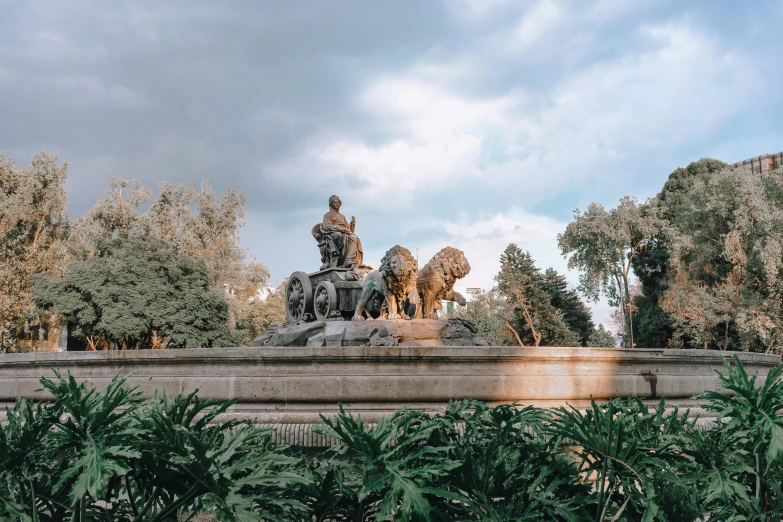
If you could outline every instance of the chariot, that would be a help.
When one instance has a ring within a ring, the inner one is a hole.
[[[302,321],[315,320],[351,320],[362,292],[362,281],[371,268],[363,266],[354,269],[346,268],[327,268],[310,274],[300,271],[294,272],[289,278],[286,288],[286,319],[289,324],[295,324]],[[372,316],[377,317],[380,313],[382,297],[375,294],[366,307]]]

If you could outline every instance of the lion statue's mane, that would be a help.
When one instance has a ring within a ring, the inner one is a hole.
[[[407,248],[396,245],[388,250],[382,259],[379,269],[368,274],[364,281],[361,295],[353,319],[359,321],[370,317],[366,312],[366,306],[375,291],[380,293],[384,298],[379,319],[409,319],[405,311],[408,304],[418,304],[419,298],[416,284],[418,272],[417,261]],[[399,260],[403,261],[403,266],[399,266]]]
[[[463,251],[452,247],[445,247],[434,256],[419,272],[417,280],[417,288],[421,301],[421,305],[418,309],[416,316],[423,315],[424,318],[436,318],[436,311],[442,309],[441,300],[454,301],[465,307],[466,302],[465,298],[453,289],[456,280],[464,277],[470,272],[470,266]]]

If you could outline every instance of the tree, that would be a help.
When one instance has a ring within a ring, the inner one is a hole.
[[[454,317],[466,319],[475,324],[478,332],[478,336],[485,340],[492,346],[502,346],[517,345],[518,343],[512,332],[506,325],[506,318],[510,315],[508,311],[509,305],[505,299],[500,295],[498,289],[494,288],[488,291],[482,291],[472,295],[472,300],[464,307],[455,307],[447,313],[447,317]]]
[[[104,196],[90,209],[86,213],[71,224],[69,232],[68,245],[70,251],[75,258],[83,260],[98,255],[98,245],[105,241],[113,239],[123,234],[152,235],[142,216],[139,207],[150,199],[151,191],[142,185],[139,180],[135,178],[130,180],[112,177],[110,184]]]
[[[173,244],[180,252],[204,261],[209,269],[211,287],[225,293],[229,298],[228,326],[246,328],[253,323],[251,300],[268,284],[269,272],[264,265],[247,256],[247,251],[240,246],[239,230],[246,206],[245,198],[234,187],[228,187],[225,193],[216,196],[209,181],[204,180],[198,187],[193,183],[181,183],[176,186],[164,182],[160,184],[158,193],[153,200],[152,192],[136,179],[130,180],[113,178],[106,194],[91,210],[73,224],[71,247],[79,258],[84,259],[95,254],[95,245],[99,242],[126,233],[151,236]],[[145,212],[140,211],[141,204],[151,202],[149,207]],[[241,334],[244,340],[250,339],[251,329]]]
[[[666,346],[674,336],[674,323],[670,315],[664,312],[660,303],[670,283],[671,243],[671,232],[675,230],[687,234],[687,224],[680,222],[679,217],[685,215],[692,204],[690,193],[695,182],[699,180],[707,180],[716,173],[726,168],[727,164],[715,159],[703,158],[698,161],[690,163],[687,167],[674,170],[669,176],[660,193],[647,204],[649,208],[661,221],[661,229],[651,240],[645,249],[637,253],[632,262],[633,271],[641,284],[641,294],[632,300],[638,312],[634,316],[634,336],[639,346]]]
[[[45,317],[35,308],[30,288],[32,277],[45,271],[61,272],[68,260],[64,241],[67,231],[67,218],[65,210],[67,199],[63,186],[67,176],[67,163],[58,164],[57,156],[40,150],[33,156],[30,167],[18,168],[10,159],[0,155],[0,351],[16,351],[16,340],[33,326],[40,326],[42,322],[52,321],[52,317]]]
[[[215,286],[227,285],[233,288],[245,288],[251,283],[256,291],[268,283],[269,274],[267,268],[251,259],[247,260],[247,251],[240,246],[239,228],[244,224],[240,221],[247,207],[245,197],[232,186],[217,197],[208,180],[203,180],[198,187],[193,183],[180,183],[177,187],[165,182],[159,185],[159,192],[143,218],[159,238],[171,241],[183,252],[204,260],[212,271],[212,281]]]
[[[669,270],[675,272],[674,280],[669,285],[660,302],[663,311],[670,315],[674,328],[674,332],[670,343],[675,346],[693,345],[707,349],[710,345],[715,346],[721,343],[723,348],[727,348],[729,342],[728,327],[731,316],[731,300],[724,299],[724,295],[714,292],[708,287],[695,280],[691,272],[682,261],[678,269]],[[724,323],[727,327],[722,344],[719,340],[718,324]]]
[[[244,296],[235,300],[238,319],[236,325],[237,330],[242,337],[242,346],[249,346],[256,336],[273,325],[282,325],[286,318],[285,305],[287,278],[273,291],[268,291],[263,297],[257,293],[251,296]]]
[[[624,346],[633,348],[632,304],[630,298],[630,268],[635,256],[647,248],[660,229],[659,219],[644,205],[639,205],[635,198],[624,196],[616,208],[606,211],[601,204],[592,203],[583,214],[577,209],[574,214],[574,219],[562,234],[558,234],[558,244],[564,257],[568,257],[568,267],[581,270],[579,290],[590,299],[596,299],[602,293],[608,298],[610,305],[619,307],[625,324]]]
[[[696,179],[689,188],[687,206],[683,205],[675,216],[671,233],[671,255],[669,284],[661,302],[662,309],[669,314],[675,325],[673,345],[719,349],[737,349],[768,352],[779,349],[783,336],[779,325],[782,317],[783,289],[783,186],[778,180],[783,169],[763,179],[743,169],[725,169],[706,178]]]
[[[523,251],[516,245],[510,244],[500,258],[501,270],[495,278],[498,283],[498,291],[508,302],[505,321],[507,327],[513,334],[519,344],[539,346],[543,342],[549,346],[570,346],[579,345],[579,340],[576,334],[570,330],[564,321],[562,312],[552,305],[550,296],[544,289],[544,279],[529,253]]]
[[[52,308],[59,314],[74,317],[76,324],[73,335],[86,340],[91,349],[185,348],[192,347],[231,346],[236,342],[227,325],[228,307],[225,296],[211,288],[209,270],[205,262],[182,253],[172,244],[149,236],[129,234],[123,234],[115,238],[99,241],[96,245],[96,255],[85,259],[74,259],[69,263],[64,278],[49,274],[35,278],[33,288],[36,304],[43,308]]]
[[[612,333],[604,328],[603,324],[599,324],[591,333],[587,341],[586,346],[591,347],[616,347],[615,339]]]
[[[568,284],[564,276],[551,267],[543,273],[542,288],[549,296],[552,306],[561,312],[563,321],[569,329],[577,335],[582,346],[586,346],[589,336],[594,332],[594,325],[591,312],[579,297],[576,291],[568,289]]]

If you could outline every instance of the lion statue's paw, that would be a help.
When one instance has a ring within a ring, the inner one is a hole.
[[[352,321],[360,322],[365,320],[365,318],[361,316],[353,316],[352,319]]]

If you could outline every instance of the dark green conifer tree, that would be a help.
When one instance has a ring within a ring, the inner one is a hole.
[[[567,327],[578,336],[581,346],[587,346],[588,339],[593,332],[595,326],[592,320],[592,315],[589,309],[580,298],[575,290],[569,290],[565,276],[550,267],[543,273],[542,288],[549,296],[553,307],[559,310],[562,318]]]
[[[578,335],[569,329],[564,320],[563,313],[552,305],[551,298],[545,289],[545,279],[536,266],[529,252],[523,252],[516,244],[510,244],[501,256],[501,269],[496,278],[499,293],[509,302],[512,311],[507,318],[509,325],[518,333],[521,342],[527,345],[560,346],[574,346],[580,344]]]

